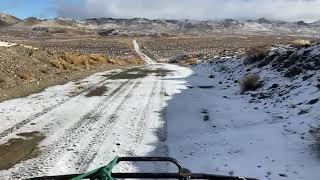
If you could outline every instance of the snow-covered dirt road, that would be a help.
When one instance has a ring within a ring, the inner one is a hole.
[[[95,74],[82,80],[48,88],[42,92],[22,98],[10,100],[0,103],[0,144],[11,142],[13,138],[35,138],[25,134],[35,133],[42,137],[37,149],[37,153],[29,156],[18,163],[10,158],[10,152],[3,151],[9,155],[3,159],[16,165],[9,167],[3,164],[0,173],[0,179],[21,178],[48,175],[83,172],[106,164],[116,156],[168,156],[168,150],[165,143],[166,137],[166,127],[163,117],[163,109],[166,105],[166,101],[185,87],[183,79],[191,74],[190,69],[173,65],[155,63],[149,59],[148,65],[127,70],[116,70]],[[121,164],[118,170],[135,171],[138,167],[128,164]],[[23,149],[19,144],[15,146],[19,149]],[[136,51],[140,47],[135,43]],[[146,56],[139,51],[140,55]]]
[[[187,168],[195,172],[254,177],[261,179],[319,179],[319,153],[311,148],[312,141],[308,139],[307,132],[310,124],[319,122],[319,85],[314,86],[311,82],[318,82],[319,76],[312,77],[304,81],[297,79],[293,82],[274,71],[270,67],[261,69],[252,69],[259,72],[264,81],[264,87],[254,92],[242,95],[237,81],[247,72],[247,68],[240,59],[227,58],[210,60],[188,68],[175,65],[156,63],[140,51],[138,44],[134,40],[134,49],[146,61],[148,65],[125,70],[116,70],[95,74],[85,79],[63,85],[51,87],[40,93],[0,103],[0,171],[0,179],[13,179],[47,175],[77,173],[87,171],[106,164],[116,156],[170,156],[177,159]],[[265,91],[269,92],[276,82],[285,91],[294,84],[293,90],[286,93],[288,100],[279,101],[276,95],[254,101],[251,99]],[[160,171],[172,169],[163,165],[154,163],[149,167],[133,164],[119,164],[117,171],[130,172],[144,170]],[[14,162],[20,155],[29,151],[32,146],[32,152],[19,162]],[[1,146],[8,142],[14,145],[9,150]],[[301,108],[308,108],[305,113]],[[297,104],[293,107],[290,103]]]

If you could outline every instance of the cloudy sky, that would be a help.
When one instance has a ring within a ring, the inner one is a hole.
[[[308,22],[315,21],[320,19],[320,0],[0,0],[0,11],[10,12],[23,16],[37,16],[48,17],[57,16],[77,18],[81,19],[93,17],[113,17],[117,18],[122,17],[135,17],[158,18],[183,19],[194,19],[199,20],[233,18],[242,19],[266,17],[266,18],[292,21],[303,20]]]

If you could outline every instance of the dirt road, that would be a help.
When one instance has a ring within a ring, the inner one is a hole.
[[[49,88],[40,93],[31,95],[27,97],[6,101],[0,104],[0,145],[9,142],[9,145],[0,148],[7,155],[0,160],[4,161],[0,167],[0,179],[14,179],[48,175],[83,172],[106,164],[115,156],[136,156],[167,155],[168,149],[165,143],[166,137],[166,123],[162,116],[165,112],[166,100],[185,87],[183,78],[190,75],[192,71],[187,68],[165,64],[157,64],[140,51],[138,44],[134,42],[135,49],[142,58],[147,60],[147,66],[138,67],[128,70],[116,70],[95,74],[83,80]],[[131,164],[120,164],[119,171],[134,171],[142,168]],[[22,159],[16,156],[24,151]],[[30,143],[29,139],[37,139],[37,142]],[[15,152],[10,151],[10,146],[14,146]],[[21,143],[13,143],[18,139]]]

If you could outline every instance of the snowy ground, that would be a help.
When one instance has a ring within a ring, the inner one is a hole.
[[[314,141],[307,135],[311,125],[319,125],[319,112],[320,104],[308,105],[309,101],[320,97],[320,92],[313,82],[317,82],[316,76],[306,81],[299,79],[293,80],[282,78],[280,73],[274,71],[268,68],[250,70],[259,74],[264,82],[264,88],[241,95],[239,85],[235,80],[241,79],[247,72],[242,60],[236,59],[226,59],[216,63],[205,62],[192,68],[194,73],[186,79],[189,88],[174,96],[168,103],[166,114],[168,126],[168,145],[171,156],[178,159],[189,168],[196,172],[202,172],[253,177],[261,179],[305,179],[314,180],[319,179],[320,167],[319,150],[314,150],[312,145]],[[271,97],[252,100],[252,96],[265,92],[276,82],[280,85],[279,89],[284,91],[285,101],[276,91]],[[293,91],[288,91],[288,85],[295,85]],[[302,110],[309,110],[306,114],[298,114]]]
[[[8,42],[0,41],[0,47],[7,47],[16,46],[17,44],[16,43],[12,43]],[[33,49],[39,49],[31,46],[20,44],[18,45],[22,46],[26,48]]]
[[[17,137],[17,133],[38,131],[46,137],[40,144],[41,154],[35,158],[23,161],[8,170],[0,171],[0,179],[14,179],[48,175],[83,172],[106,164],[116,156],[168,156],[168,149],[164,141],[166,137],[166,132],[162,109],[165,105],[167,99],[185,88],[184,79],[192,73],[190,69],[174,65],[149,63],[149,65],[128,71],[118,70],[98,73],[80,81],[67,83],[68,84],[51,87],[38,94],[34,94],[24,98],[14,99],[0,103],[0,144],[6,143],[10,139]],[[121,164],[118,170],[123,171],[136,171],[141,168],[130,164]],[[90,97],[86,96],[102,87],[106,90]]]
[[[15,43],[4,42],[0,41],[0,47],[10,47],[16,45]]]
[[[81,172],[96,168],[107,163],[115,156],[170,156],[182,162],[184,166],[195,172],[199,172],[254,177],[262,179],[318,179],[320,166],[319,156],[310,146],[313,142],[305,135],[310,125],[319,120],[319,104],[305,105],[311,98],[320,96],[319,91],[311,86],[309,81],[290,81],[268,68],[253,70],[258,72],[266,83],[263,88],[257,91],[257,96],[273,84],[278,82],[284,89],[287,84],[301,84],[288,93],[287,101],[278,101],[278,97],[252,100],[252,93],[241,94],[238,85],[235,81],[240,79],[246,72],[242,62],[236,59],[227,59],[220,64],[206,62],[190,68],[167,64],[157,64],[143,54],[148,63],[143,69],[127,72],[132,78],[123,75],[121,70],[98,73],[80,81],[48,88],[43,92],[26,97],[7,101],[0,103],[0,145],[22,132],[38,131],[47,137],[40,143],[41,154],[35,158],[23,161],[8,170],[0,171],[0,179],[20,178]],[[120,164],[119,171],[137,171],[146,168],[129,164]],[[99,87],[106,87],[106,91],[99,95],[90,97],[85,96]],[[146,70],[155,72],[141,76],[137,76]],[[303,109],[308,109],[309,113],[298,115]],[[162,169],[156,164],[152,164],[155,170]],[[139,55],[139,46],[135,43],[135,48]],[[157,74],[160,69],[166,74]],[[290,105],[301,104],[294,108]]]

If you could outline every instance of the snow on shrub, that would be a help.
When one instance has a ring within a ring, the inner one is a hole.
[[[299,39],[293,41],[292,42],[291,46],[296,48],[300,48],[309,47],[311,43],[309,40]]]
[[[240,87],[242,91],[252,91],[256,90],[259,86],[259,82],[260,78],[258,74],[251,74],[244,77],[244,78],[240,80],[239,85],[240,83]]]
[[[262,60],[266,57],[270,50],[270,48],[268,46],[264,45],[261,45],[257,46],[251,47],[247,49],[246,50],[246,57],[247,55],[245,62],[243,63],[247,64],[251,64]]]
[[[318,144],[320,149],[320,126],[316,127],[311,127],[311,130],[310,128],[309,132],[313,137],[316,142],[317,146]]]

